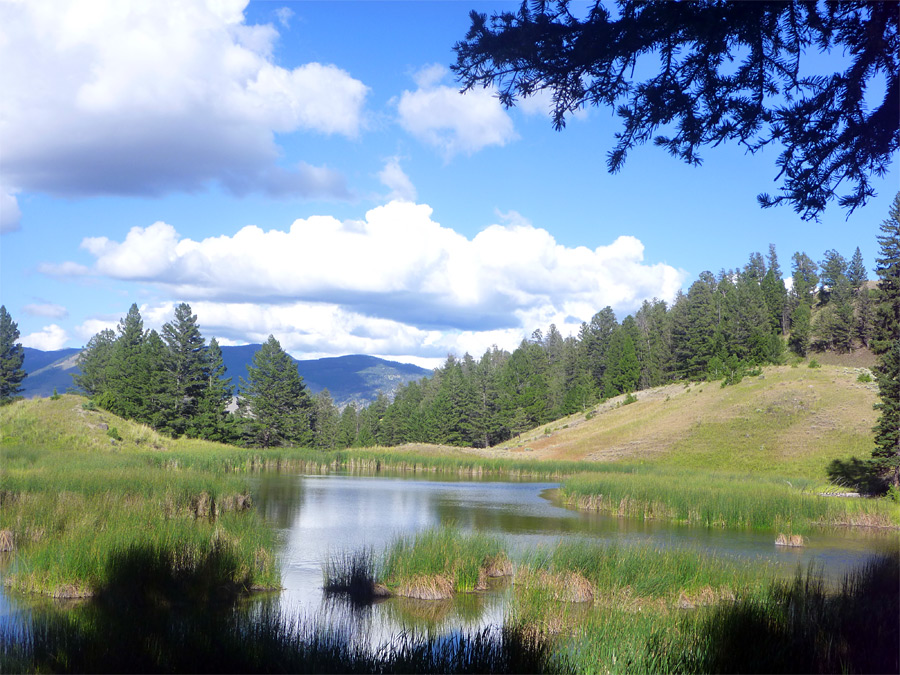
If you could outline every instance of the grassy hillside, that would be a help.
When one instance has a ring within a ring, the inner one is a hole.
[[[597,407],[591,415],[577,414],[537,429],[487,452],[498,455],[550,459],[639,462],[663,466],[784,475],[825,480],[825,467],[831,459],[870,455],[876,418],[877,387],[857,380],[864,369],[833,365],[810,369],[805,363],[795,367],[786,366],[766,368],[761,376],[744,378],[739,384],[722,388],[718,382],[670,385],[637,393],[637,401],[625,406],[621,396]]]

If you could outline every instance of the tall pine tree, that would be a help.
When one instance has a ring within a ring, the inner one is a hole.
[[[900,191],[894,199],[888,218],[883,221],[880,227],[881,234],[877,238],[879,245],[879,255],[876,260],[876,272],[878,276],[878,284],[875,296],[875,314],[871,347],[874,352],[879,354],[887,351],[900,336]]]
[[[244,438],[248,444],[260,447],[310,445],[312,440],[311,419],[312,403],[296,364],[271,334],[268,339],[255,354],[251,364],[247,365],[248,374],[247,379],[241,378],[241,406],[246,416]]]
[[[205,372],[206,345],[198,327],[197,316],[192,314],[190,306],[184,302],[175,307],[174,321],[165,323],[162,329],[162,337],[168,349],[167,370],[170,376],[172,407],[167,417],[166,425],[174,435],[184,434],[193,423],[193,418],[197,413],[201,396],[209,381]]]
[[[22,367],[24,362],[24,348],[18,341],[20,335],[17,326],[4,306],[0,306],[0,405],[5,405],[19,398],[19,394],[22,390],[21,383],[27,375]]]

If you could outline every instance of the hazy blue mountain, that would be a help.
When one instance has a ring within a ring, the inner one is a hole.
[[[22,383],[23,395],[27,397],[42,396],[51,396],[55,388],[60,393],[66,392],[72,385],[72,373],[78,372],[75,360],[81,350],[74,348],[60,350],[46,351],[25,347],[24,352],[25,356],[23,366],[28,375]]]
[[[309,360],[297,360],[298,370],[310,390],[315,394],[327,387],[338,406],[352,402],[366,404],[374,400],[380,390],[390,394],[403,384],[429,376],[431,371],[415,366],[364,355],[351,355]],[[54,388],[62,394],[72,387],[72,374],[78,372],[75,362],[80,349],[49,351],[26,348],[24,366],[28,375],[23,382],[24,396],[29,397],[52,395]],[[247,375],[247,367],[260,345],[221,347],[228,376],[237,388],[240,378]]]

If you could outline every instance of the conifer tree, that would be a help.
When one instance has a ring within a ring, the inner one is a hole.
[[[880,401],[875,407],[881,412],[875,429],[875,448],[872,453],[873,462],[877,473],[887,480],[895,489],[900,488],[900,339],[895,339],[890,349],[883,354],[880,364],[876,368],[876,379],[878,384]]]
[[[232,377],[225,378],[226,370],[221,349],[216,339],[212,338],[203,353],[203,384],[191,424],[187,431],[188,435],[220,442],[229,442],[234,440],[235,433],[233,419],[227,411],[233,396]]]
[[[858,291],[867,281],[867,271],[861,253],[860,248],[856,247],[855,251],[848,265],[847,274],[848,279],[854,292]]]
[[[357,443],[357,439],[359,432],[359,418],[356,405],[352,402],[345,406],[341,414],[337,438],[337,447],[342,448],[354,447]]]
[[[242,409],[246,414],[244,438],[249,444],[261,447],[307,445],[311,444],[311,402],[304,383],[293,360],[271,334],[268,339],[255,354],[251,364],[247,365],[248,379],[241,378]]]
[[[327,388],[321,391],[314,397],[313,418],[315,437],[314,446],[321,449],[333,449],[337,447],[337,439],[340,414]],[[387,445],[394,445],[392,441]]]
[[[143,377],[144,387],[142,405],[139,420],[148,424],[154,428],[174,435],[177,433],[172,422],[178,408],[178,402],[176,397],[173,374],[169,368],[170,355],[164,341],[154,329],[145,336],[141,349],[141,359],[144,369]]]
[[[882,223],[880,227],[881,234],[877,237],[879,244],[879,254],[876,260],[876,273],[878,277],[878,284],[875,296],[875,313],[871,349],[878,354],[886,352],[900,336],[900,191],[894,199],[887,218]]]
[[[170,375],[172,407],[165,424],[174,435],[183,434],[192,424],[192,418],[197,414],[200,398],[209,381],[205,372],[206,345],[198,327],[197,316],[192,314],[190,306],[183,302],[175,308],[174,321],[166,323],[162,329],[162,337],[168,349],[166,367]]]
[[[21,383],[27,375],[22,367],[24,362],[24,348],[18,341],[20,334],[16,322],[14,322],[4,306],[0,306],[0,405],[8,404],[20,398],[19,394],[22,390]]]
[[[97,396],[106,390],[108,386],[108,369],[116,339],[116,333],[111,329],[104,329],[92,337],[76,358],[79,372],[73,375],[74,386],[91,397]]]
[[[811,311],[809,306],[805,301],[801,301],[793,313],[792,317],[791,330],[789,341],[790,348],[799,356],[804,357],[808,354],[811,326]]]
[[[132,304],[126,316],[121,319],[118,325],[117,338],[112,349],[107,367],[107,387],[97,398],[98,405],[122,417],[147,422],[146,396],[149,383],[149,370],[144,358],[143,347],[145,336],[142,317],[136,304]]]
[[[793,257],[792,293],[798,301],[805,301],[811,308],[813,301],[813,296],[817,289],[819,281],[818,273],[818,265],[804,253],[796,252]]]

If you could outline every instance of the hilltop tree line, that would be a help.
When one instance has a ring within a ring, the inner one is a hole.
[[[406,385],[396,393],[392,402],[381,399],[359,413],[357,445],[392,445],[421,442],[487,447],[569,414],[588,411],[605,399],[680,380],[717,380],[730,385],[760,366],[783,362],[788,348],[801,357],[813,350],[849,351],[855,346],[869,346],[877,337],[878,301],[868,285],[866,269],[858,247],[849,259],[830,249],[818,263],[802,252],[793,254],[791,291],[786,288],[774,245],[766,257],[754,252],[743,269],[702,273],[685,294],[680,292],[671,306],[660,300],[645,301],[638,311],[620,321],[608,306],[582,325],[577,336],[564,337],[553,324],[545,332],[538,330],[511,353],[493,348],[477,360],[467,353],[462,359],[452,356],[428,379]]]
[[[251,446],[299,445],[330,449],[423,442],[485,448],[567,415],[590,410],[605,399],[680,380],[706,380],[732,384],[762,365],[783,363],[788,349],[801,357],[813,350],[847,351],[863,345],[884,356],[876,370],[881,396],[874,459],[881,473],[900,483],[900,428],[897,391],[900,350],[900,194],[879,236],[878,285],[871,289],[859,247],[849,259],[830,249],[818,263],[802,252],[793,254],[790,290],[785,285],[774,245],[765,257],[753,252],[743,268],[704,273],[670,305],[656,298],[619,322],[613,310],[607,306],[582,325],[577,335],[564,337],[554,325],[535,332],[510,353],[494,346],[480,358],[451,356],[431,376],[398,389],[391,400],[383,392],[370,406],[337,408],[327,390],[311,396],[294,362],[272,335],[256,354],[245,378],[241,378],[238,405],[232,408],[234,389],[215,338],[206,343],[188,304],[180,304],[160,332],[144,330],[138,307],[134,304],[115,330],[107,329],[94,336],[80,354],[75,385],[101,407],[169,434]],[[4,307],[0,309],[2,401],[14,400],[24,373],[17,328]]]

